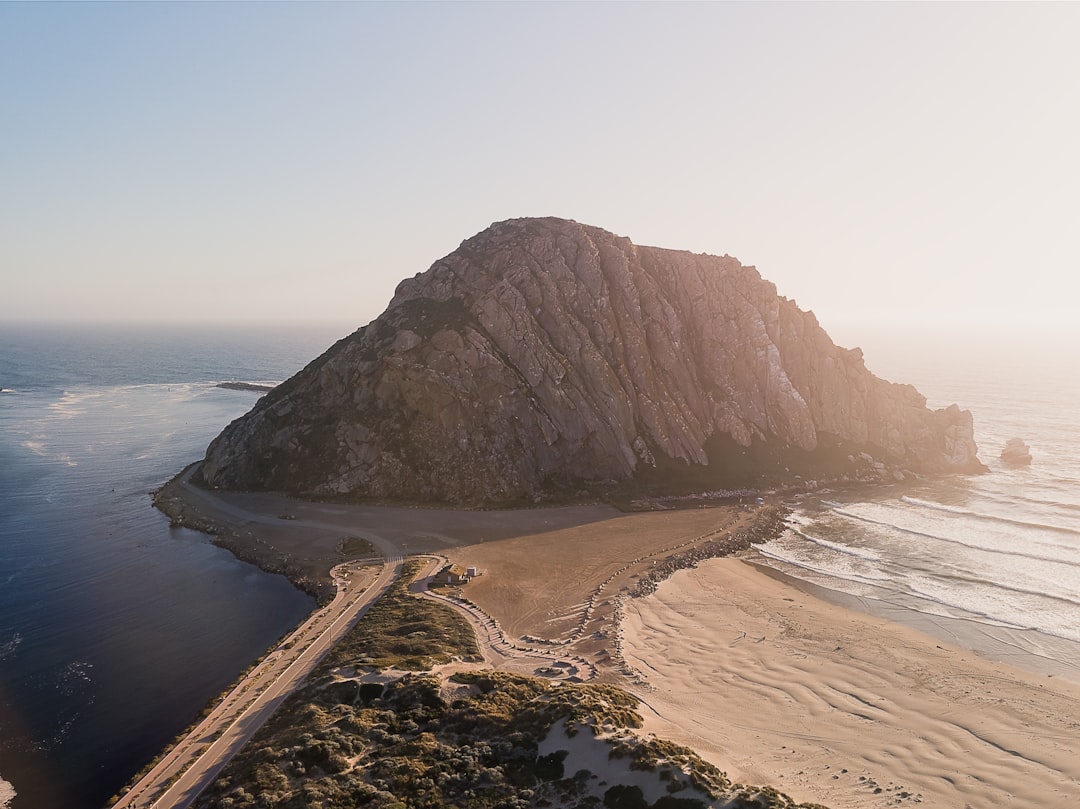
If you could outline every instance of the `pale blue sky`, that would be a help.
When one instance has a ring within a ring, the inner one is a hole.
[[[1010,313],[1034,325],[1074,320],[1080,277],[1080,4],[437,4],[1,3],[0,13],[0,319],[324,321],[360,326],[383,310],[399,280],[416,274],[494,221],[521,216],[563,216],[610,229],[639,243],[737,256],[829,325],[851,320],[994,321]]]

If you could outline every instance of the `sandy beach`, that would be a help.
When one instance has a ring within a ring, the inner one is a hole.
[[[691,747],[739,781],[772,784],[798,800],[863,809],[921,803],[941,809],[980,809],[984,807],[1060,807],[1080,805],[1080,686],[1059,677],[1035,674],[990,661],[904,626],[827,603],[735,557],[706,561],[697,569],[678,572],[649,597],[629,601],[623,625],[625,659],[644,673],[650,686],[640,692],[648,731]]]
[[[373,522],[381,535],[416,549],[429,544],[459,564],[479,566],[485,574],[467,586],[468,595],[517,639],[535,636],[572,641],[566,651],[596,662],[600,680],[625,684],[612,644],[617,630],[622,639],[622,660],[642,675],[645,683],[629,686],[642,700],[647,731],[691,748],[741,783],[772,785],[799,801],[817,802],[836,809],[924,804],[942,809],[982,809],[986,807],[1060,807],[1080,805],[1080,685],[1049,671],[1028,671],[986,659],[949,640],[833,603],[736,557],[709,559],[664,579],[650,596],[624,599],[621,625],[612,609],[617,596],[626,596],[658,566],[718,536],[729,536],[761,521],[758,515],[728,508],[623,515],[595,510],[584,516],[557,512],[453,515],[431,535],[430,513],[294,503],[297,519],[282,522],[282,533],[317,524],[332,535]],[[278,514],[281,505],[258,503],[264,513]]]

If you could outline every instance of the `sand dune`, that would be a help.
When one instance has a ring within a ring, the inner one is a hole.
[[[825,603],[735,558],[711,560],[695,570],[678,572],[648,598],[629,601],[624,622],[626,660],[646,674],[654,691],[642,691],[648,730],[691,747],[740,782],[771,783],[801,801],[817,801],[833,807],[883,807],[921,803],[941,809],[1080,806],[1080,686],[1061,679],[1031,674],[981,659],[908,628]]]

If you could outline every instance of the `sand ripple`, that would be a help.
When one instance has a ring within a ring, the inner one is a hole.
[[[1040,677],[986,661],[907,628],[822,602],[736,559],[719,559],[673,576],[653,596],[628,602],[624,622],[626,660],[648,677],[652,690],[640,693],[654,712],[647,729],[692,747],[738,781],[773,784],[798,800],[822,802],[832,807],[880,807],[921,803],[939,808],[1080,806],[1080,687],[1059,678]]]

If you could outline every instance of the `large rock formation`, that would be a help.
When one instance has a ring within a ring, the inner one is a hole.
[[[277,490],[313,496],[481,504],[545,500],[600,486],[673,490],[775,483],[798,476],[824,478],[979,470],[970,414],[954,406],[932,412],[914,387],[885,382],[867,371],[860,351],[836,347],[812,315],[776,293],[775,286],[735,259],[637,245],[604,230],[560,219],[520,219],[495,224],[416,277],[402,282],[382,316],[340,342],[226,428],[209,448],[201,471],[208,485]]]

